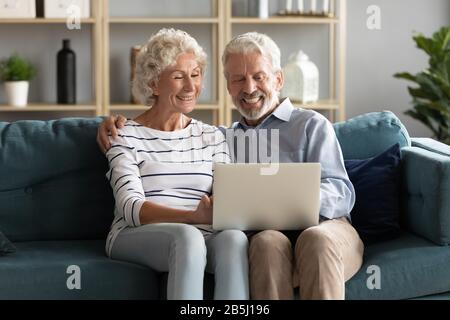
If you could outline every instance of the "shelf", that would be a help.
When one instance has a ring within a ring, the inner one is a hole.
[[[339,101],[331,100],[319,100],[318,102],[314,103],[308,103],[304,104],[298,101],[291,100],[292,104],[296,107],[297,107],[305,109],[324,110],[338,110],[339,108]]]
[[[155,18],[135,18],[117,17],[109,18],[109,22],[115,24],[214,24],[219,23],[219,18]]]
[[[64,18],[11,18],[3,19],[4,18],[0,19],[0,24],[59,24],[66,23],[68,19]],[[85,23],[88,24],[92,24],[96,22],[95,18],[84,18],[80,20],[81,24]]]
[[[168,16],[147,16],[138,8],[134,11],[135,15],[130,17],[125,11],[118,11],[116,16],[110,16],[110,0],[91,1],[91,17],[80,20],[91,32],[92,83],[94,100],[74,105],[59,105],[55,103],[31,103],[25,108],[0,105],[0,116],[3,112],[16,113],[17,118],[27,118],[26,112],[36,111],[85,113],[90,112],[96,115],[105,115],[132,112],[141,112],[148,110],[148,106],[130,103],[127,96],[117,99],[115,103],[111,102],[110,84],[111,78],[111,49],[117,50],[125,45],[111,46],[114,39],[110,37],[110,33],[126,26],[149,26],[163,25],[176,27],[178,25],[197,26],[201,29],[210,30],[210,55],[213,68],[211,91],[211,100],[197,105],[195,109],[212,115],[214,125],[229,125],[233,117],[234,106],[228,96],[220,57],[226,45],[232,38],[234,29],[251,31],[258,26],[283,26],[287,36],[293,27],[302,25],[329,29],[328,46],[329,91],[323,95],[330,99],[306,104],[293,101],[294,106],[308,109],[328,111],[331,122],[339,115],[339,120],[345,119],[345,86],[346,0],[330,0],[331,12],[329,16],[323,15],[273,15],[266,19],[244,16],[232,16],[233,0],[211,0],[211,13],[202,16],[177,10],[184,17],[169,15],[165,11],[159,14]],[[51,25],[59,28],[65,26],[67,18],[38,18],[0,18],[0,28],[7,28],[12,26]],[[34,36],[31,28],[28,37]],[[128,35],[134,31],[126,29]]]
[[[110,110],[131,111],[137,111],[148,110],[149,106],[140,105],[134,104],[113,104],[111,105],[110,106]],[[218,110],[219,106],[215,104],[199,104],[194,108],[194,112],[196,110]]]
[[[274,16],[267,19],[240,17],[231,18],[230,21],[235,24],[335,24],[339,22],[338,18],[314,17],[282,17]]]
[[[24,107],[15,107],[7,105],[0,105],[0,112],[22,112],[45,111],[95,111],[97,106],[93,105],[87,105],[83,104],[77,105],[61,105],[55,104],[35,103],[31,103]]]
[[[334,100],[319,100],[318,102],[314,103],[310,103],[304,104],[298,101],[291,100],[292,103],[295,107],[300,108],[306,109],[321,110],[338,110],[339,108],[339,102]],[[233,110],[237,110],[235,106],[233,104],[232,108]]]
[[[345,68],[346,46],[346,14],[347,0],[331,0],[329,3],[330,14],[310,14],[306,13],[302,15],[289,14],[291,15],[274,14],[265,19],[257,17],[239,16],[233,16],[233,0],[225,0],[225,30],[226,34],[225,38],[225,42],[230,41],[236,32],[253,31],[256,26],[285,26],[286,34],[280,37],[286,37],[289,33],[286,26],[293,27],[303,25],[328,29],[328,48],[327,52],[328,56],[328,91],[325,95],[328,99],[321,100],[315,103],[308,103],[304,104],[298,101],[292,101],[295,107],[300,108],[326,112],[328,119],[332,122],[345,120]],[[229,98],[226,100],[224,114],[225,123],[230,124],[235,115],[233,111],[236,109]],[[270,29],[266,32],[270,35]]]

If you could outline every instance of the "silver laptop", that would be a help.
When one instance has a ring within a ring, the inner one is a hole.
[[[320,163],[280,163],[278,164],[216,164],[214,168],[213,199],[213,229],[218,230],[230,229],[247,230],[301,230],[319,224],[320,196],[320,186],[321,170]]]

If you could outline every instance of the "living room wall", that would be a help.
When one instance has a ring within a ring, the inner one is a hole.
[[[412,37],[413,31],[422,32],[425,36],[430,36],[441,27],[450,24],[450,1],[446,0],[348,0],[347,30],[346,103],[347,117],[352,117],[363,113],[388,109],[394,112],[406,126],[411,136],[420,136],[431,137],[431,131],[419,122],[402,113],[409,108],[411,99],[407,90],[408,83],[403,80],[392,78],[394,73],[404,71],[415,73],[421,70],[427,66],[427,56],[416,48]],[[380,7],[381,19],[381,30],[369,30],[366,23],[369,16],[366,11],[371,4]]]

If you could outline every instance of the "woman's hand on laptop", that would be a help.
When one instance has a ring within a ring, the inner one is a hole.
[[[196,210],[193,213],[193,224],[212,224],[213,201],[212,196],[211,197],[204,195],[198,205]]]

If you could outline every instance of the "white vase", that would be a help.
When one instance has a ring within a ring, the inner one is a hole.
[[[317,102],[319,97],[319,72],[317,67],[314,63],[310,61],[308,56],[300,50],[290,56],[287,65],[283,68],[284,78],[284,85],[282,89],[282,96],[288,97],[292,100],[304,103],[310,103]]]
[[[257,17],[261,19],[265,19],[269,18],[269,0],[249,0],[249,12],[250,16]]]
[[[258,15],[258,17],[262,19],[266,19],[269,18],[269,0],[259,0]]]
[[[9,81],[5,83],[5,89],[8,102],[10,106],[20,107],[24,107],[27,105],[28,97],[29,81]]]

